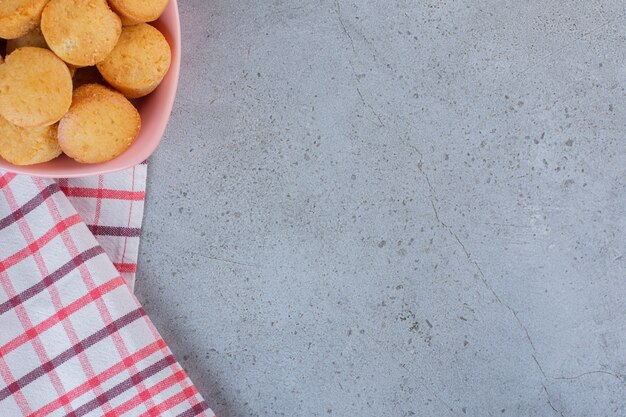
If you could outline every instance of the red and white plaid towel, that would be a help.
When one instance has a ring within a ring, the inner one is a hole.
[[[80,180],[48,180],[0,172],[0,416],[214,416],[154,327],[127,285],[133,284],[144,196],[145,164],[120,173]]]
[[[139,242],[144,207],[147,164],[143,163],[130,169],[110,174],[83,178],[61,179],[57,181],[61,189],[81,217],[122,276],[131,290],[134,288]]]

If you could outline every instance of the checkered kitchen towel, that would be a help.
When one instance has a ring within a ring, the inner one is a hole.
[[[121,173],[82,180],[47,180],[0,172],[0,416],[214,416],[172,354],[132,293],[124,278],[133,284],[145,180],[145,165]]]
[[[100,245],[105,251],[130,288],[134,288],[139,242],[144,207],[147,164],[143,163],[130,169],[105,175],[68,179],[57,179],[60,188],[81,217]]]

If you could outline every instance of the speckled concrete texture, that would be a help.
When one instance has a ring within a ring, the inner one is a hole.
[[[180,90],[166,136],[152,159],[137,288],[138,297],[219,417],[288,416],[543,416],[626,416],[626,26],[624,1],[524,0],[411,1],[181,0],[184,51]]]

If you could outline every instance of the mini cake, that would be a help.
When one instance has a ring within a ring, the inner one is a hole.
[[[6,48],[6,53],[9,54],[20,47],[29,46],[42,48],[49,49],[44,37],[39,26],[33,30],[25,35],[18,38],[7,41]],[[70,64],[67,64],[70,71],[71,76],[73,77],[76,71],[76,67]]]
[[[51,125],[59,120],[66,112],[71,104],[72,96],[72,80],[67,65],[50,51],[45,49],[33,47],[21,47],[6,57],[6,62],[0,66],[0,114],[10,122],[21,127],[35,127]]]
[[[48,49],[48,46],[39,28],[35,28],[35,29],[28,33],[18,38],[12,39],[7,41],[6,50],[7,55],[17,49],[21,47],[28,46],[36,47]]]
[[[57,139],[57,125],[33,128],[27,128],[17,127],[0,116],[0,153],[0,157],[13,164],[18,165],[30,165],[49,161],[59,156],[62,152]]]
[[[113,49],[119,38],[121,31],[121,20],[109,7],[106,0],[51,0],[44,9],[41,21],[41,30],[50,49],[66,62],[75,66],[87,66],[94,65],[106,58]]]
[[[159,18],[164,11],[168,3],[168,0],[109,0],[109,3],[113,9],[121,18],[124,25],[132,25],[143,22],[150,22]]]
[[[42,11],[48,0],[2,0],[0,3],[0,37],[6,39],[12,39],[20,37],[26,34],[38,26]]]
[[[144,96],[153,91],[163,79],[169,68],[171,61],[171,52],[170,47],[165,38],[157,29],[145,23],[141,23],[133,26],[125,26],[117,44],[109,56],[96,66],[108,83],[129,98],[136,98]]]
[[[58,132],[59,143],[64,153],[81,163],[99,163],[108,161],[120,155],[134,142],[140,131],[141,121],[139,113],[123,95],[106,87],[96,84],[86,84],[75,90],[73,101],[69,111],[60,121]]]

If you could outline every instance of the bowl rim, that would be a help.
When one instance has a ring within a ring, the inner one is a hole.
[[[172,26],[168,28],[172,35],[172,59],[169,71],[174,73],[172,80],[174,92],[162,102],[162,107],[167,110],[167,117],[165,121],[159,129],[159,139],[152,142],[141,152],[147,156],[141,160],[119,164],[110,164],[106,163],[102,164],[84,164],[84,170],[64,174],[58,171],[52,172],[42,172],[39,170],[34,171],[31,167],[39,166],[39,164],[22,166],[12,164],[5,160],[1,161],[5,163],[0,167],[0,172],[3,171],[43,178],[78,178],[106,174],[123,170],[134,166],[146,160],[157,148],[165,132],[173,107],[176,97],[180,75],[181,57],[181,29],[180,18],[177,0],[170,0],[168,7],[172,7],[175,18]]]

